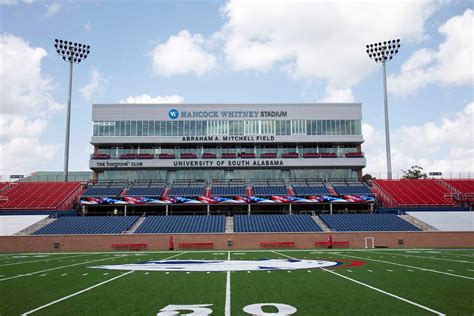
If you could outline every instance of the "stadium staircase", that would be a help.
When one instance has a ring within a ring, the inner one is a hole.
[[[408,214],[404,214],[406,215],[398,215],[399,217],[417,227],[424,231],[438,231],[438,229],[433,226],[432,226],[425,222]]]
[[[233,233],[234,231],[234,224],[233,217],[231,216],[227,216],[225,222],[225,233]]]
[[[319,217],[320,216],[311,216],[312,218],[321,229],[325,232],[332,231]]]
[[[126,234],[133,234],[145,220],[146,218],[146,216],[142,215],[128,230],[123,233]]]
[[[38,230],[55,221],[57,219],[55,218],[48,217],[38,222],[33,224],[22,230],[14,234],[16,236],[26,236],[31,235]]]

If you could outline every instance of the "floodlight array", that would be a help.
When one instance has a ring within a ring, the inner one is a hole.
[[[378,63],[387,61],[392,59],[394,55],[398,54],[398,50],[400,47],[400,38],[395,40],[390,40],[382,42],[374,43],[366,45],[366,51],[369,57],[374,60]]]
[[[90,46],[84,44],[68,41],[56,39],[55,40],[54,48],[55,47],[58,54],[62,57],[64,61],[78,63],[87,58],[88,54],[90,54]]]

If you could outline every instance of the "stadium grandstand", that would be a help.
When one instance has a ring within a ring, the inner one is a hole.
[[[412,179],[392,180],[376,179],[369,184],[361,181],[365,158],[362,150],[361,105],[356,103],[341,104],[247,104],[241,105],[181,104],[171,107],[160,104],[94,104],[92,113],[93,127],[91,142],[94,148],[89,161],[91,172],[77,173],[70,178],[79,181],[61,182],[62,172],[39,172],[15,182],[0,182],[0,210],[3,235],[105,235],[188,234],[266,234],[344,232],[377,232],[472,231],[472,207],[474,200],[474,179]]]

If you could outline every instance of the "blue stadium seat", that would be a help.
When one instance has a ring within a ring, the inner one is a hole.
[[[173,185],[173,186],[170,191],[169,196],[189,197],[193,197],[200,196],[204,195],[204,187],[206,187],[202,184],[203,185]]]
[[[225,215],[214,215],[210,216],[202,215],[192,215],[188,216],[184,215],[180,215],[176,216],[148,216],[145,220],[134,233],[223,233],[225,229]]]
[[[363,184],[346,184],[348,185],[342,184],[333,184],[333,187],[336,192],[340,195],[373,195],[373,193],[369,188],[369,187]]]
[[[245,190],[245,186],[238,186],[234,185],[230,186],[224,186],[218,185],[220,186],[213,186],[212,189],[212,194],[215,196],[241,196],[246,194]]]
[[[323,196],[330,195],[330,193],[327,188],[324,184],[316,185],[317,184],[313,184],[311,185],[293,185],[293,188],[296,195],[299,196],[318,195]]]
[[[336,214],[332,215],[324,214],[320,216],[321,220],[331,229],[338,231],[420,231],[420,229],[394,214]]]
[[[35,235],[64,234],[119,234],[127,230],[138,220],[139,216],[100,216],[76,217],[70,216],[72,217],[61,217],[33,233]]]
[[[89,186],[86,190],[82,195],[83,196],[91,196],[98,197],[96,196],[107,197],[115,197],[119,196],[122,192],[123,191],[123,187],[122,186],[118,187],[112,187],[106,186],[108,187],[102,186]]]
[[[234,215],[234,232],[317,232],[322,230],[309,215]]]
[[[266,186],[260,185],[253,185],[253,194],[256,196],[262,196],[283,195],[288,195],[288,190],[286,186],[282,185],[274,185],[276,186],[268,185],[264,185]]]
[[[128,191],[127,195],[132,196],[144,196],[155,197],[159,197],[163,194],[164,190],[164,187],[148,186],[132,186]]]

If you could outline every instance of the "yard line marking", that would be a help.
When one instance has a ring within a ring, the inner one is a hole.
[[[20,315],[23,316],[28,315],[55,304],[61,302],[70,298],[81,294],[88,291],[105,284],[135,272],[136,271],[132,270],[109,279],[79,291],[46,304],[29,311],[26,312]],[[167,260],[185,253],[186,252],[184,252],[168,257],[161,260]]]
[[[230,270],[227,271],[226,282],[226,287],[225,306],[225,316],[231,316],[231,285]],[[230,251],[228,251],[228,261],[230,261],[231,260],[230,255]]]
[[[393,253],[391,254],[397,256],[410,257],[426,259],[429,259],[438,260],[455,262],[464,263],[469,263],[474,264],[474,262],[470,261],[461,260],[447,259],[440,258],[429,256],[431,257],[413,255],[397,254],[393,254]]]
[[[23,264],[30,263],[45,261],[55,260],[58,259],[71,258],[75,257],[88,256],[86,255],[78,255],[74,256],[69,256],[65,257],[51,258],[43,259],[28,261],[17,262],[15,263],[1,264],[0,267],[7,266]]]
[[[87,288],[72,294],[64,297],[57,300],[44,305],[32,310],[26,312],[21,315],[23,316],[28,315],[55,304],[81,294],[85,292],[105,284],[132,273],[136,271],[131,271],[127,272],[114,277],[105,281],[99,283]]]
[[[439,271],[437,270],[419,267],[408,265],[392,262],[383,260],[371,259],[364,257],[355,256],[351,255],[342,255],[340,256],[347,257],[351,257],[360,259],[367,260],[384,263],[400,266],[401,266],[414,269],[436,273],[462,278],[467,279],[474,280],[474,278],[472,277],[464,276],[446,272]]]
[[[30,276],[36,274],[45,272],[74,266],[87,264],[90,263],[95,262],[109,260],[113,258],[111,257],[107,258],[94,260],[81,262],[69,265],[62,266],[38,271],[29,273],[22,274],[6,278],[0,279],[0,281],[4,281],[8,280],[22,277],[26,276]]]
[[[43,277],[47,275],[48,274],[41,274],[40,277]]]
[[[66,276],[68,274],[66,273],[62,274],[60,275],[62,276]]]
[[[446,270],[450,272],[455,272],[455,270],[449,269]]]
[[[352,270],[348,270],[350,269],[346,270],[351,273],[352,273]]]
[[[81,274],[84,276],[88,275],[88,273],[83,273],[85,274]]]
[[[369,272],[373,272],[373,271],[369,269],[370,270],[366,270]]]
[[[413,270],[409,269],[406,270],[409,272],[413,272]]]
[[[393,270],[387,269],[388,272],[393,272]]]
[[[375,287],[365,283],[359,281],[338,273],[334,271],[326,269],[327,268],[321,268],[321,269],[348,280],[355,283],[366,287],[381,293],[392,297],[423,309],[440,316],[446,314],[437,311],[428,307],[409,300],[407,299],[394,294]]]
[[[357,280],[353,279],[342,274],[340,274],[336,272],[325,268],[321,268],[322,270],[333,274],[340,277],[348,280],[355,283],[366,287],[381,293],[392,297],[423,309],[440,316],[445,316],[445,314],[437,311],[428,307],[409,300],[407,299],[394,294],[375,287]],[[292,257],[281,254],[282,255],[288,257],[288,258],[297,259],[297,258]]]
[[[474,270],[470,269],[467,269],[467,271],[469,271],[474,272]]]

